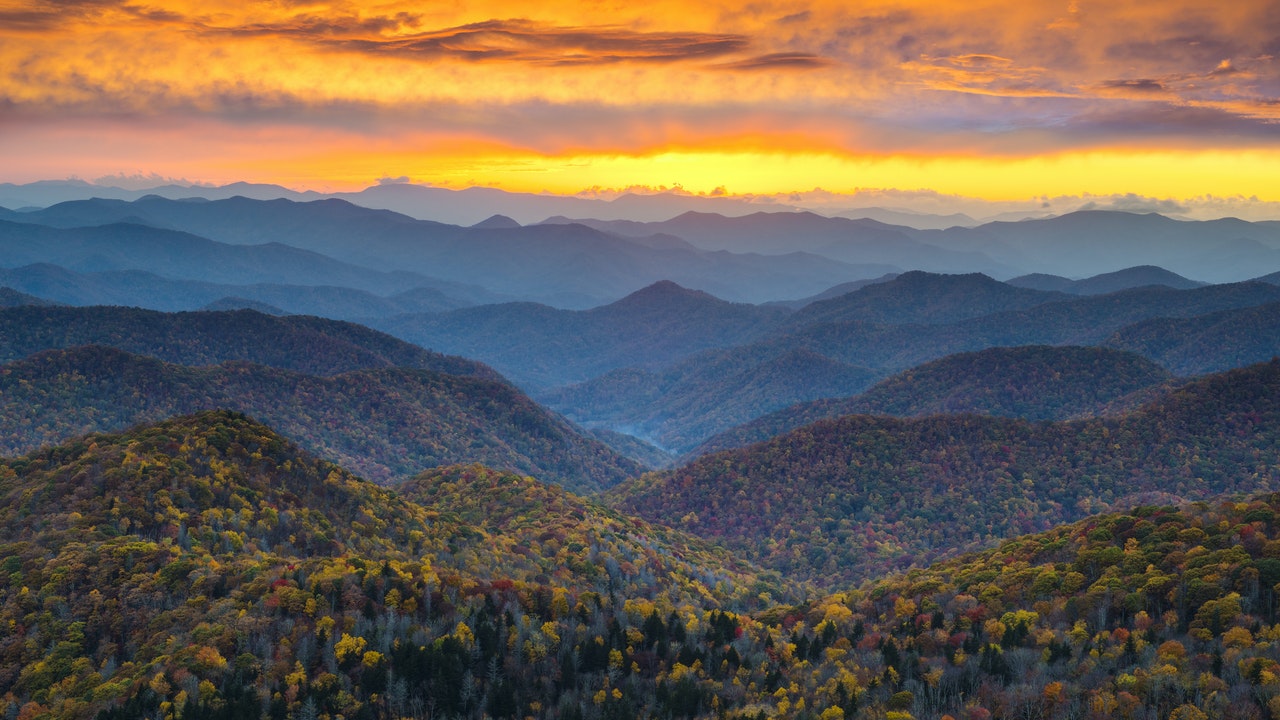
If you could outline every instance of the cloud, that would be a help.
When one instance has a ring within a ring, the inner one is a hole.
[[[744,51],[750,46],[748,38],[739,34],[688,32],[641,32],[623,28],[560,26],[521,19],[492,20],[437,30],[387,36],[381,34],[399,28],[417,18],[368,18],[357,23],[324,21],[308,17],[285,24],[241,26],[217,29],[230,34],[279,34],[302,40],[320,48],[420,60],[458,60],[468,62],[502,62],[562,66],[626,62],[665,63],[720,57]]]
[[[804,70],[817,69],[827,67],[833,64],[830,60],[808,53],[773,53],[730,62],[713,65],[716,69],[751,71]]]

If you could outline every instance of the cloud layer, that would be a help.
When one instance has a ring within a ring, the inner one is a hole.
[[[108,0],[0,1],[0,150],[31,153],[13,167],[36,167],[39,153],[57,156],[57,143],[92,126],[137,149],[158,152],[148,137],[122,138],[129,130],[173,139],[167,159],[201,142],[180,128],[199,128],[234,167],[236,136],[245,141],[244,162],[273,157],[285,166],[318,168],[321,156],[405,148],[420,158],[465,146],[511,157],[649,156],[670,151],[817,153],[852,158],[994,158],[1002,161],[1085,153],[1168,152],[1272,153],[1280,147],[1280,11],[1274,0],[1223,3],[1183,0],[1154,4],[1140,0],[933,3],[920,0],[857,2],[766,0],[750,4],[656,0],[643,4],[559,2],[527,3],[258,3]],[[81,174],[159,170],[194,177],[212,172],[208,163],[188,171],[144,157],[140,166],[87,168]],[[281,136],[328,141],[310,151],[297,141],[275,150],[253,139]],[[413,168],[386,167],[373,177],[403,175]]]

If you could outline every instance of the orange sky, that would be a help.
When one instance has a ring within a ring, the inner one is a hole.
[[[1086,193],[1130,193],[1174,198],[1216,194],[1280,198],[1280,6],[1275,2],[964,2],[752,2],[615,2],[276,2],[76,0],[0,4],[0,182],[140,172],[207,182],[276,182],[300,189],[354,189],[388,176],[456,187],[478,184],[528,191],[574,192],[591,186],[674,185],[701,192],[776,193],[810,189],[921,188],[991,199]]]

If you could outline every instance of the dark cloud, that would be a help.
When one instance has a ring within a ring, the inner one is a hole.
[[[344,44],[345,48],[373,54],[384,54],[423,59],[449,58],[476,61],[496,60],[557,65],[595,64],[627,61],[664,63],[693,59],[719,57],[744,51],[748,45],[748,38],[736,34],[641,32],[610,28],[584,28],[549,26],[521,20],[494,20],[486,22],[394,39],[354,41]]]
[[[1132,91],[1138,93],[1165,93],[1169,89],[1164,83],[1159,80],[1146,78],[1140,79],[1129,79],[1106,81],[1101,84],[1102,88],[1110,90],[1115,90]]]
[[[1246,50],[1238,40],[1217,37],[1204,33],[1192,35],[1180,35],[1152,40],[1128,41],[1111,45],[1105,49],[1105,56],[1112,60],[1150,65],[1172,70],[1195,70],[1215,67],[1222,59],[1244,54]]]
[[[405,13],[399,13],[393,16],[374,16],[368,17],[340,16],[330,17],[314,15],[299,15],[284,22],[250,24],[231,27],[203,27],[207,32],[236,36],[281,36],[321,42],[345,38],[365,38],[399,31],[403,28],[416,27],[421,16]]]
[[[826,67],[832,64],[828,59],[808,53],[773,53],[715,65],[719,69],[746,71],[786,70],[790,69],[799,70],[808,70]]]
[[[303,41],[324,49],[425,60],[449,59],[474,62],[499,61],[552,65],[578,65],[626,62],[662,63],[721,57],[746,51],[750,41],[743,35],[688,32],[637,32],[619,28],[554,26],[523,20],[493,20],[444,29],[391,36],[387,34],[418,25],[419,17],[402,14],[392,17],[354,18],[326,18],[304,15],[285,23],[248,25],[228,28],[206,28],[210,31],[234,35],[278,35]]]
[[[39,32],[51,30],[75,20],[79,20],[97,13],[105,9],[118,8],[125,6],[125,0],[55,0],[51,2],[33,3],[29,8],[18,10],[0,10],[0,28],[10,31]]]

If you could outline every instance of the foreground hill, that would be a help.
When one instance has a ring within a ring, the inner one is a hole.
[[[46,352],[0,367],[0,454],[22,453],[92,431],[111,431],[180,414],[218,408],[242,411],[261,418],[315,453],[383,483],[405,478],[427,468],[461,462],[480,462],[535,475],[585,492],[599,490],[638,473],[641,469],[530,400],[513,387],[499,381],[411,368],[377,368],[321,377],[241,362],[201,368],[186,367],[99,346],[87,346]]]
[[[768,414],[713,437],[694,451],[699,455],[758,442],[818,420],[854,414],[912,417],[952,413],[970,413],[1035,420],[1062,420],[1096,414],[1127,395],[1157,386],[1171,378],[1168,371],[1137,354],[1109,349],[1071,346],[1027,346],[1010,348],[996,348],[948,356],[889,377],[857,396],[802,403]]]
[[[789,576],[831,580],[860,578],[991,544],[996,540],[1046,528],[1151,495],[1195,499],[1228,492],[1254,492],[1280,487],[1280,363],[1266,363],[1201,379],[1123,418],[1050,423],[966,415],[905,419],[853,415],[821,421],[747,448],[708,455],[680,469],[647,475],[612,489],[607,498],[621,510],[695,533]]]
[[[663,280],[610,304],[584,311],[560,310],[532,303],[513,303],[464,309],[444,314],[413,315],[372,322],[374,326],[422,346],[483,360],[527,388],[547,387],[579,382],[621,367],[651,368],[664,366],[702,350],[743,344],[762,337],[778,326],[791,311],[729,302]]]
[[[814,635],[840,638],[850,627],[856,644],[847,655],[815,660],[814,676],[836,675],[841,664],[881,672],[889,705],[916,717],[1023,718],[1130,717],[1185,718],[1269,718],[1280,706],[1273,679],[1280,669],[1274,656],[1279,561],[1273,553],[1280,539],[1280,494],[1175,507],[1146,505],[1094,517],[1041,534],[1006,541],[999,548],[866,585],[809,608],[804,618],[820,626],[834,617],[837,631]],[[875,705],[878,693],[868,692],[858,705]]]
[[[575,583],[600,571],[583,560],[584,546],[593,546],[620,561],[642,568],[661,583],[714,589],[718,582],[729,586],[760,574],[758,570],[702,539],[622,514],[553,485],[528,477],[472,464],[433,468],[397,486],[399,496],[490,535],[522,538],[525,547],[512,553],[533,565],[533,572],[554,578],[556,583]],[[606,574],[624,580],[619,568],[605,567]],[[780,578],[770,573],[775,593],[783,589]],[[645,588],[636,586],[626,589],[628,593],[643,592]],[[640,573],[632,571],[626,579],[633,583]]]
[[[0,310],[0,362],[10,362],[44,350],[92,344],[105,345],[183,365],[204,365],[239,360],[312,374],[329,375],[361,369],[393,367],[412,367],[500,380],[498,373],[478,362],[432,352],[360,325],[306,316],[277,317],[249,310],[212,312],[168,313],[121,307],[23,307]]]
[[[232,718],[343,714],[348,717],[402,716],[431,709],[452,715],[508,717],[547,713],[574,716],[604,703],[616,717],[634,716],[639,707],[666,714],[679,702],[656,676],[681,661],[717,667],[741,621],[719,607],[752,607],[772,585],[760,585],[731,560],[669,530],[644,538],[645,524],[599,518],[601,512],[577,501],[583,517],[552,527],[535,502],[522,523],[473,515],[490,530],[466,523],[442,506],[420,506],[300,451],[267,428],[235,413],[210,412],[142,427],[121,435],[98,435],[26,457],[0,461],[0,624],[0,705],[7,713],[60,718],[127,718],[181,711],[183,717]],[[448,500],[521,482],[474,467],[440,475]],[[690,677],[687,689],[695,706],[708,693],[713,678]],[[643,623],[650,636],[673,629],[658,651],[638,634]]]

